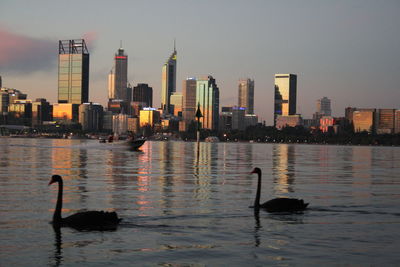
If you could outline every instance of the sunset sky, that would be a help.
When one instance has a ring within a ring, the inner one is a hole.
[[[313,1],[221,0],[176,0],[110,1],[0,0],[0,74],[3,80],[3,86],[22,90],[31,99],[43,97],[54,103],[57,98],[57,74],[58,40],[84,38],[89,45],[90,59],[90,79],[89,100],[105,105],[107,100],[107,76],[113,64],[113,57],[121,42],[129,57],[128,78],[131,84],[146,83],[153,87],[154,107],[160,107],[161,68],[173,50],[173,43],[175,37],[178,56],[177,91],[181,91],[182,81],[188,77],[211,75],[215,78],[220,89],[221,106],[238,104],[238,79],[249,77],[255,79],[255,112],[270,125],[273,117],[274,73],[294,73],[298,75],[298,89],[297,112],[309,119],[316,110],[316,99],[326,96],[332,100],[333,116],[343,116],[345,107],[350,106],[362,108],[400,108],[400,88],[398,79],[400,75],[400,0],[375,1],[361,0],[344,1],[318,0]]]

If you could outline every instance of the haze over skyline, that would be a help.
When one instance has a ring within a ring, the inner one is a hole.
[[[54,104],[57,100],[57,76],[58,40],[84,38],[88,45],[90,56],[90,79],[89,100],[106,105],[108,74],[113,64],[113,57],[120,46],[120,39],[128,58],[128,81],[134,86],[138,83],[148,83],[153,89],[153,107],[160,107],[161,93],[161,68],[173,50],[173,42],[176,37],[177,59],[177,91],[182,91],[182,81],[188,77],[214,76],[220,90],[220,106],[238,105],[238,79],[248,77],[255,80],[255,113],[269,124],[273,124],[274,73],[297,73],[297,112],[308,118],[316,111],[316,101],[324,96],[332,99],[332,112],[334,116],[342,116],[346,106],[378,108],[399,108],[400,90],[397,79],[400,73],[400,35],[399,1],[247,1],[226,0],[216,1],[175,0],[169,1],[73,1],[63,2],[46,0],[36,1],[24,1],[1,0],[0,5],[0,75],[3,79],[3,86],[15,88],[28,94],[29,99],[44,97]]]

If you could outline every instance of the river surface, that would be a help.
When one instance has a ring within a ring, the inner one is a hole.
[[[0,138],[0,266],[240,266],[343,266],[398,266],[400,259],[400,147],[379,147],[237,143],[201,143],[198,153],[196,143],[186,142],[146,142],[139,152],[131,151],[121,144],[101,144],[94,140],[22,139]],[[79,231],[69,228],[62,228],[60,233],[55,233],[50,223],[57,196],[57,185],[47,186],[52,174],[61,174],[64,179],[64,216],[83,210],[98,210],[115,211],[124,219],[116,231]],[[310,210],[297,214],[271,214],[261,211],[258,217],[249,206],[253,205],[257,183],[256,176],[248,173],[255,167],[260,167],[263,172],[262,202],[274,197],[292,197],[301,198],[310,203]]]

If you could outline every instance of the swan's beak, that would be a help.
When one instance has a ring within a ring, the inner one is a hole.
[[[48,184],[48,186],[49,186],[55,182],[52,178]]]

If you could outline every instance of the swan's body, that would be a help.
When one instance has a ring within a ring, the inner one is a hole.
[[[257,191],[254,206],[255,209],[263,209],[269,212],[293,212],[302,211],[306,209],[308,205],[308,203],[303,203],[305,202],[301,199],[289,198],[276,198],[268,201],[262,204],[260,204],[261,185],[261,169],[255,167],[252,173],[257,173],[258,177]]]
[[[63,200],[63,181],[60,175],[53,175],[48,185],[58,182],[59,187],[56,207],[54,212],[52,224],[56,227],[62,227],[66,226],[81,230],[112,230],[116,228],[121,219],[117,216],[116,212],[92,211],[80,212],[69,216],[64,218],[61,217],[62,204]]]

